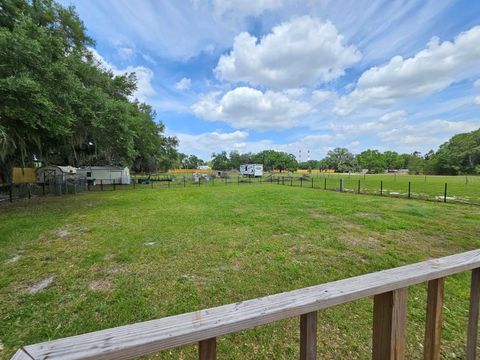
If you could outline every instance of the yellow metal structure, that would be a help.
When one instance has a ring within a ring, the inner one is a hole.
[[[36,168],[26,168],[14,167],[13,169],[12,176],[13,184],[30,183],[36,182]]]

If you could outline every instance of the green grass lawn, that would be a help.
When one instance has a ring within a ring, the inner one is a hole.
[[[469,250],[480,247],[480,207],[339,193],[274,185],[232,185],[161,189],[139,189],[128,191],[87,192],[75,195],[37,198],[0,207],[0,341],[3,345],[0,358],[7,359],[20,346],[47,340],[186,312],[290,290]],[[367,299],[319,312],[318,347],[321,359],[370,359],[371,342],[372,300]],[[217,339],[220,359],[292,359],[298,355],[299,319],[290,319]],[[469,297],[469,273],[464,273],[447,279],[442,344],[443,359],[462,359]],[[410,287],[407,355],[409,359],[421,359],[426,299],[425,285]],[[166,359],[196,359],[196,346],[187,346],[151,357]],[[54,276],[53,283],[43,291],[31,294],[29,287],[48,276]]]
[[[411,197],[416,198],[432,200],[443,201],[445,186],[447,182],[447,201],[454,202],[466,202],[480,205],[480,176],[460,176],[406,175],[384,174],[315,174],[310,177],[313,181],[315,187],[324,188],[326,179],[326,185],[327,189],[340,189],[340,179],[343,179],[345,191],[353,192],[357,192],[360,181],[360,192],[366,194],[380,194],[381,186],[383,186],[383,195],[388,195],[398,197],[408,197],[409,182],[410,184]],[[299,185],[298,181],[293,180],[293,185]],[[299,178],[300,174],[292,174],[295,178]],[[310,182],[305,182],[303,186],[310,186]]]
[[[381,187],[385,196],[408,197],[408,190],[410,182],[410,194],[411,198],[439,201],[443,201],[445,186],[447,182],[447,201],[469,203],[480,205],[480,176],[456,176],[416,175],[376,174],[313,174],[309,176],[307,181],[303,181],[303,186],[308,187],[312,185],[311,181],[313,180],[313,186],[322,189],[326,186],[327,190],[340,190],[340,180],[343,179],[345,192],[357,192],[360,183],[360,193],[379,195]],[[192,180],[191,174],[159,174],[158,178],[176,178],[169,186],[173,187],[182,187],[185,181],[185,186],[195,186]],[[300,173],[283,173],[274,175],[273,180],[286,178],[283,183],[287,185],[300,186]],[[263,182],[271,180],[267,173],[262,179],[258,178],[250,179],[241,177],[233,174],[228,181],[235,183],[242,181]],[[167,187],[167,182],[156,182],[153,187]],[[218,186],[224,184],[224,179],[217,178],[213,182]],[[212,181],[206,182],[203,178],[201,186],[212,185]]]

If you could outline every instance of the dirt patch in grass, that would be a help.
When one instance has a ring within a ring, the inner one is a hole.
[[[62,230],[58,230],[56,233],[56,234],[59,238],[63,238],[68,237],[71,235],[70,231],[63,229]]]
[[[15,255],[9,259],[4,262],[7,264],[12,264],[17,262],[22,258],[22,254],[17,254]]]
[[[50,275],[38,281],[27,289],[30,294],[34,294],[40,292],[44,290],[52,284],[55,279],[55,275]]]
[[[94,280],[96,281],[92,281],[89,285],[89,289],[93,291],[104,292],[108,292],[112,290],[112,286],[110,282],[107,280]]]

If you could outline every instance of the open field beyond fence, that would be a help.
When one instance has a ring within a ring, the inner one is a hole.
[[[0,358],[7,359],[19,346],[100,329],[168,316],[304,287],[473,249],[480,247],[480,207],[417,201],[285,187],[267,183],[262,186],[197,186],[155,188],[168,182],[156,182],[153,190],[145,185],[132,191],[83,192],[73,196],[36,197],[0,208],[0,340],[2,347]],[[371,346],[372,301],[368,299],[318,312],[318,352],[321,359],[369,359]],[[290,319],[219,338],[218,343],[219,359],[290,359],[298,356],[298,319]],[[462,358],[465,343],[469,293],[469,275],[465,273],[446,278],[442,348],[442,357],[446,359]],[[425,285],[410,287],[408,300],[407,359],[422,359],[426,290]],[[193,359],[197,357],[195,346],[186,346],[150,357],[165,359]]]
[[[88,186],[85,181],[78,181],[74,183],[30,184],[22,184],[11,186],[0,186],[0,203],[6,201],[45,195],[51,195],[74,194],[85,191],[112,191],[144,189],[176,188],[195,187],[213,187],[252,184],[265,184],[270,183],[289,186],[311,188],[322,190],[338,191],[368,195],[376,195],[401,198],[417,199],[442,202],[452,202],[466,204],[480,205],[480,176],[419,176],[382,174],[377,175],[343,174],[321,174],[305,175],[293,173],[286,173],[282,174],[268,175],[260,178],[251,178],[238,175],[231,175],[225,178],[202,175],[195,179],[191,174],[162,174],[150,177],[140,176],[133,176],[131,185],[123,185],[112,183],[104,184],[98,180],[96,186]],[[139,184],[138,179],[147,181]]]

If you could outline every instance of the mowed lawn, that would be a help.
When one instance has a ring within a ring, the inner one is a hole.
[[[480,247],[480,207],[330,192],[270,184],[232,185],[223,186],[93,192],[75,195],[39,198],[0,207],[0,341],[3,347],[0,358],[8,359],[18,346],[181,313],[299,288],[469,250]],[[372,300],[367,299],[319,312],[318,348],[321,359],[369,359],[371,346]],[[298,355],[299,320],[292,319],[218,338],[218,351],[220,359],[293,359]],[[442,347],[443,359],[463,359],[470,276],[465,273],[447,278]],[[425,285],[409,288],[409,304],[407,359],[421,359],[426,299]],[[196,359],[196,348],[192,345],[155,355],[150,358],[173,359]],[[31,287],[49,276],[54,281],[45,289],[34,293]]]

